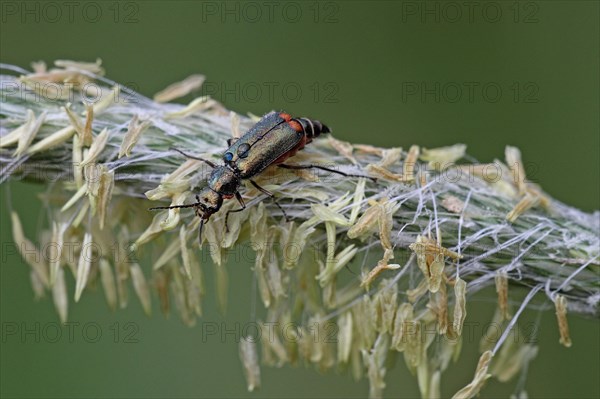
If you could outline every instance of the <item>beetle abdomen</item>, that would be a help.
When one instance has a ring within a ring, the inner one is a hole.
[[[317,120],[310,120],[312,119],[301,117],[303,118],[297,118],[298,122],[300,122],[309,142],[314,138],[318,137],[319,135],[332,132],[328,127]]]

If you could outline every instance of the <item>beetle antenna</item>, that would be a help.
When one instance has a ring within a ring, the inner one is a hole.
[[[201,205],[202,204],[198,202],[198,203],[183,205],[168,206],[154,207],[148,209],[150,210],[158,210],[167,209],[184,208],[197,207]]]
[[[168,148],[175,151],[188,158],[202,161],[209,165],[210,167],[215,168],[216,166],[216,164],[209,160],[199,157],[190,155],[176,148],[172,147]]]

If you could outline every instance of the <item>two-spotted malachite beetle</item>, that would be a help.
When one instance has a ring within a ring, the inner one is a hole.
[[[246,207],[239,190],[242,180],[249,180],[254,187],[274,200],[274,195],[257,184],[252,178],[271,165],[289,169],[302,169],[317,168],[345,176],[368,177],[346,173],[318,165],[289,165],[282,163],[294,155],[306,145],[321,134],[330,132],[330,129],[319,121],[306,118],[293,118],[288,113],[275,111],[265,115],[246,133],[238,139],[228,139],[229,148],[224,152],[223,159],[224,165],[217,165],[209,160],[189,155],[179,150],[174,149],[188,158],[201,160],[213,168],[207,182],[207,187],[203,188],[196,197],[196,202],[192,204],[149,208],[153,210],[179,208],[195,208],[196,214],[200,217],[199,240],[201,241],[202,226],[209,220],[211,215],[219,211],[224,199],[236,198],[242,208],[227,211],[225,222],[227,228],[227,220],[229,213],[243,211]],[[276,205],[286,214],[275,200]]]

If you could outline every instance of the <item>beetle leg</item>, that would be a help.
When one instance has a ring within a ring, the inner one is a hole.
[[[205,219],[207,221],[209,220],[204,218],[202,213],[200,207],[196,207],[195,212],[196,215],[200,218],[200,222],[198,230],[198,241],[200,248],[202,245],[202,235],[203,227],[205,223]],[[199,195],[196,194],[195,197],[197,201],[198,205],[199,204],[201,203]]]
[[[230,213],[239,212],[240,212],[246,209],[246,206],[240,193],[236,191],[235,196],[237,200],[241,206],[241,208],[233,210],[229,210],[226,212],[225,221],[225,226],[227,234],[229,232],[228,223],[228,218]]]
[[[202,234],[203,228],[205,221],[205,220],[201,218],[200,220],[200,224],[198,230],[198,241],[201,248],[202,245]]]
[[[258,185],[256,182],[250,179],[250,183],[256,188],[264,194],[270,197],[278,208],[280,209],[284,216],[286,220],[286,221],[290,221],[290,219],[285,211],[281,206],[276,200],[274,194]]]
[[[245,209],[246,207],[245,202],[244,202],[242,197],[240,193],[238,192],[236,192],[235,195],[236,199],[242,208]]]
[[[210,167],[215,168],[216,166],[212,161],[199,157],[190,155],[176,148],[172,147],[169,148],[179,153],[188,158],[202,161],[209,165]]]
[[[371,176],[355,174],[351,174],[343,172],[333,169],[318,165],[311,164],[307,165],[296,165],[280,164],[276,166],[286,169],[300,170],[301,169],[310,169],[312,168],[319,169],[339,174],[346,177],[351,177],[366,178],[370,179],[375,182],[377,179]]]

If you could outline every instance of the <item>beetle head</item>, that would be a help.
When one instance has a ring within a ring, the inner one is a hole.
[[[173,209],[190,208],[194,208],[197,216],[200,218],[200,223],[198,233],[199,243],[202,244],[202,232],[204,224],[208,221],[211,215],[215,213],[221,208],[223,201],[223,196],[208,187],[204,187],[196,197],[197,202],[195,203],[183,205],[165,206],[149,208],[152,210]]]
[[[205,187],[196,195],[197,203],[194,205],[196,209],[196,213],[200,218],[200,223],[198,231],[198,240],[201,246],[202,242],[202,233],[204,224],[208,221],[211,215],[215,213],[221,208],[223,201],[222,195],[207,187]]]
[[[206,187],[201,190],[197,196],[198,206],[201,213],[200,215],[203,220],[208,220],[212,214],[218,212],[222,205],[223,199],[222,195],[216,192],[208,187]]]

